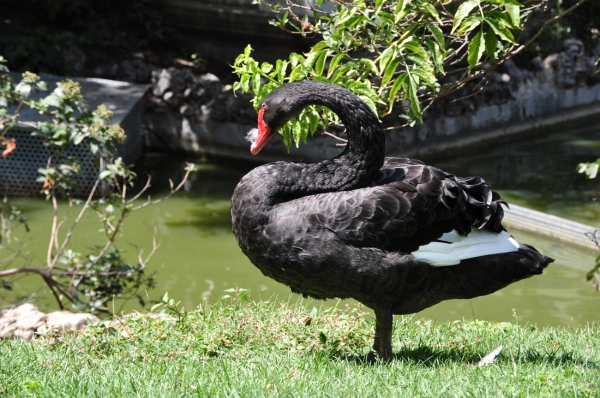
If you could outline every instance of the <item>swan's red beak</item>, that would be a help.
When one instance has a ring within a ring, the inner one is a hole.
[[[263,117],[264,113],[264,109],[260,109],[258,113],[258,130],[257,137],[251,146],[251,153],[254,155],[258,154],[259,152],[266,144],[271,137],[272,136],[271,131],[264,121]]]

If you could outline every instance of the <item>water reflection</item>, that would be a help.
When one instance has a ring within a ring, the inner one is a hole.
[[[571,125],[549,131],[533,133],[526,137],[511,137],[458,150],[449,151],[447,155],[433,156],[423,160],[456,174],[467,175],[478,174],[494,184],[495,189],[521,190],[570,196],[590,191],[594,193],[599,183],[587,179],[575,172],[578,162],[588,162],[600,157],[600,119],[587,119],[579,125]]]
[[[213,234],[220,230],[231,231],[231,225],[230,202],[225,200],[215,200],[209,201],[205,199],[199,199],[194,205],[194,207],[186,210],[188,217],[179,220],[167,221],[166,225],[170,227],[187,226],[194,226],[199,228],[199,232],[203,235],[211,233]]]

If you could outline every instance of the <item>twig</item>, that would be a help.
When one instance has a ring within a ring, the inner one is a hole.
[[[74,222],[73,223],[67,233],[60,248],[58,249],[50,266],[49,267],[50,271],[54,267],[58,259],[68,244],[72,235],[74,228],[77,226],[88,207],[94,195],[100,181],[101,180],[97,179],[93,186],[87,199]]]
[[[21,253],[27,246],[31,240],[30,240],[23,244],[20,245],[18,250],[10,256],[1,260],[0,259],[0,264],[9,263],[10,263],[20,255]]]
[[[145,185],[145,186],[141,189],[139,193],[137,194],[127,202],[127,204],[131,204],[132,203],[136,200],[142,195],[143,195],[146,190],[150,187],[151,180],[151,176],[149,174]]]
[[[152,242],[152,248],[151,252],[147,255],[145,261],[142,257],[143,249],[141,249],[138,253],[138,262],[139,260],[141,267],[142,265],[142,269],[145,268],[148,262],[155,252],[160,246],[160,242],[157,243],[156,239],[157,233],[157,228],[155,224],[154,227]]]
[[[345,143],[349,142],[348,141],[347,139],[344,139],[340,137],[326,131],[325,131],[320,134],[326,135],[341,141]]]
[[[47,266],[51,271],[54,261],[52,261],[52,250],[54,246],[54,242],[56,238],[56,231],[58,215],[58,205],[57,203],[54,183],[51,188],[51,195],[53,207],[54,212],[53,217],[50,239],[47,252]]]
[[[186,171],[186,173],[178,186],[174,188],[171,188],[171,192],[169,194],[162,198],[152,201],[150,197],[149,196],[147,201],[131,209],[131,211],[135,211],[150,205],[153,205],[161,202],[169,198],[175,193],[180,190],[187,180],[191,172],[190,171]]]
[[[520,46],[513,52],[509,52],[506,59],[512,58],[515,55],[519,53],[534,42],[543,32],[547,27],[555,22],[561,18],[571,13],[585,2],[588,0],[579,0],[575,5],[548,20],[546,20],[542,26],[535,35],[530,38],[527,42]]]

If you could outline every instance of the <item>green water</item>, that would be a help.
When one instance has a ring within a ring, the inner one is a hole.
[[[131,258],[135,258],[135,247],[150,249],[153,225],[157,227],[161,246],[149,264],[149,271],[157,271],[158,288],[147,292],[148,298],[157,300],[166,290],[189,310],[205,300],[214,302],[226,294],[225,290],[236,287],[249,288],[253,299],[268,298],[277,293],[280,299],[290,298],[289,289],[263,276],[242,254],[230,230],[229,199],[238,180],[249,170],[247,165],[220,164],[197,160],[201,167],[185,187],[185,191],[158,205],[134,213],[126,222],[119,245]],[[599,183],[587,181],[573,171],[578,161],[591,161],[600,156],[600,134],[595,122],[530,137],[522,141],[507,140],[489,145],[482,145],[451,156],[423,160],[459,175],[479,174],[490,182],[511,202],[600,227],[600,207],[592,201]],[[558,260],[540,276],[516,283],[492,295],[471,300],[456,300],[442,303],[417,315],[440,322],[474,317],[496,322],[513,321],[543,325],[576,325],[600,321],[600,296],[583,277],[592,265],[596,254],[577,250],[548,240],[511,231],[518,240],[532,244],[545,254]],[[50,205],[42,199],[12,199],[12,202],[27,212],[31,233],[15,232],[15,236],[28,242],[24,259],[12,265],[43,265],[52,214]],[[153,173],[153,196],[168,188],[168,178],[179,179],[183,165],[180,160],[172,157],[148,156],[141,160],[140,174]],[[51,308],[55,306],[39,277],[28,276],[15,283],[15,291],[0,298],[5,301],[35,292],[35,300]],[[84,218],[73,239],[74,247],[80,251],[103,240],[97,220],[91,214]],[[137,302],[129,301],[123,308],[128,309],[139,308]],[[119,309],[122,303],[117,300],[114,309]],[[335,305],[336,301],[328,301],[325,305]]]

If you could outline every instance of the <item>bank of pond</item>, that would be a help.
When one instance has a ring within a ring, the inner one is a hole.
[[[226,290],[237,287],[250,289],[252,300],[290,296],[289,288],[263,276],[241,252],[231,232],[229,201],[235,185],[251,166],[230,160],[212,161],[194,159],[199,169],[186,185],[185,190],[166,201],[133,214],[126,221],[118,245],[133,261],[136,247],[150,247],[154,224],[157,228],[161,247],[150,262],[148,272],[157,271],[158,288],[147,292],[148,299],[158,300],[166,290],[189,310],[206,301],[214,303],[227,294]],[[599,184],[574,172],[578,162],[595,160],[600,154],[600,131],[595,130],[597,123],[592,120],[583,124],[519,139],[511,138],[421,160],[458,175],[481,175],[509,202],[594,226],[600,227],[600,205],[593,201]],[[494,322],[515,321],[532,324],[574,326],[600,321],[597,305],[600,296],[585,279],[585,273],[593,266],[597,253],[575,249],[564,244],[511,230],[517,240],[531,244],[547,255],[556,259],[541,276],[517,283],[491,295],[471,300],[456,300],[444,302],[422,312],[416,316],[440,322],[475,318]],[[27,216],[31,232],[21,237],[29,242],[24,254],[31,266],[44,264],[53,211],[49,202],[35,198],[10,198]],[[157,197],[168,188],[168,178],[176,180],[182,176],[183,161],[177,156],[147,155],[139,161],[138,173],[140,177],[149,173],[153,175],[153,196]],[[15,283],[13,292],[2,292],[4,302],[35,293],[37,301],[53,309],[52,297],[38,276],[25,276]],[[74,246],[83,250],[103,241],[104,235],[94,214],[90,213],[82,221],[73,239]],[[122,309],[136,309],[140,306],[131,300]],[[324,305],[335,305],[335,301],[329,301]],[[116,308],[123,304],[116,300]]]

